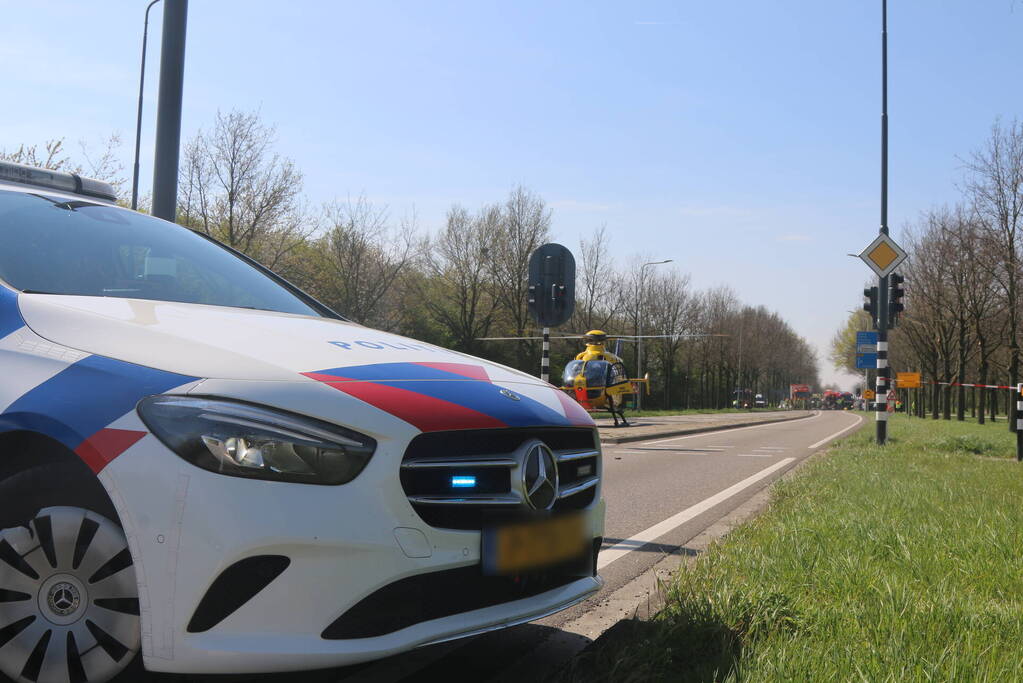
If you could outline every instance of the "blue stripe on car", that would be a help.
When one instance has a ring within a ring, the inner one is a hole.
[[[0,340],[25,325],[19,310],[16,293],[1,286],[0,287]]]
[[[370,381],[393,380],[467,380],[467,376],[417,363],[399,362],[393,362],[355,366],[343,367],[319,371],[318,374],[325,374],[352,379]]]
[[[18,429],[28,429],[45,434],[60,441],[72,450],[89,437],[132,410],[140,399],[196,380],[196,378],[137,365],[101,356],[93,355],[72,364],[48,380],[30,390],[15,401],[0,415],[0,432]]]

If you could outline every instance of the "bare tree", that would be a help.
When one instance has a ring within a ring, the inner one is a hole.
[[[621,289],[620,279],[607,249],[607,225],[603,225],[594,232],[591,240],[580,239],[580,258],[577,269],[576,306],[575,318],[577,330],[581,332],[593,329],[604,329],[614,315]]]
[[[66,151],[63,138],[50,139],[41,146],[23,144],[13,151],[0,150],[0,159],[17,163],[53,170],[80,174],[110,183],[118,195],[123,190],[127,182],[123,174],[125,169],[117,153],[121,143],[120,137],[116,132],[104,139],[96,149],[84,141],[79,141],[79,155],[81,160],[72,158]]]
[[[482,345],[477,339],[488,335],[494,322],[498,304],[492,293],[491,271],[489,253],[501,227],[501,207],[497,205],[485,206],[475,215],[456,205],[448,210],[445,229],[433,240],[426,261],[430,278],[426,280],[430,290],[422,291],[420,297],[428,311],[451,335],[453,348],[470,353],[477,353]]]
[[[531,326],[527,305],[528,271],[528,260],[534,250],[549,240],[551,212],[542,198],[522,186],[513,189],[505,203],[499,230],[491,253],[494,276],[494,294],[515,336],[523,336]],[[527,358],[533,345],[520,342],[517,361],[521,368],[530,363]]]
[[[234,110],[226,114],[218,112],[212,131],[206,132],[200,130],[185,147],[180,174],[178,220],[183,224],[200,231],[258,260],[270,269],[280,269],[288,254],[303,244],[312,231],[301,201],[302,175],[291,160],[274,153],[275,129],[263,124],[257,113],[245,113]]]
[[[1008,317],[1009,383],[1014,386],[1019,378],[1020,365],[1018,300],[1020,271],[1020,232],[1023,227],[1023,123],[1015,120],[1005,128],[998,120],[993,124],[989,139],[983,148],[974,152],[965,164],[968,174],[964,183],[964,189],[980,222],[998,248],[1000,266],[995,273],[1004,293]]]
[[[64,149],[64,141],[61,137],[45,141],[41,149],[38,145],[29,145],[21,144],[15,151],[0,150],[0,160],[6,161],[58,171],[77,171],[78,167],[73,164]]]
[[[417,252],[415,213],[401,220],[395,228],[390,225],[386,208],[376,208],[364,195],[355,200],[336,201],[324,207],[324,216],[327,226],[325,233],[314,245],[321,261],[319,284],[316,291],[333,308],[360,323],[392,329],[400,318],[397,302],[388,305],[388,299],[398,291],[396,287],[400,277],[413,261]]]
[[[671,335],[656,341],[660,343],[649,345],[658,351],[658,363],[663,373],[663,385],[664,405],[671,405],[672,399],[671,389],[679,350],[684,343],[691,343],[683,336],[696,331],[696,321],[698,310],[694,296],[690,286],[690,276],[673,269],[653,277],[650,287],[651,296],[647,314],[652,331],[657,334]]]

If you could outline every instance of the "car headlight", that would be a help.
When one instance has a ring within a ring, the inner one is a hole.
[[[329,485],[345,484],[355,478],[363,469],[375,450],[376,441],[370,437],[326,422],[254,405],[210,398],[162,395],[146,398],[139,403],[138,412],[150,431],[172,450],[189,462],[204,469],[228,475],[277,481]]]

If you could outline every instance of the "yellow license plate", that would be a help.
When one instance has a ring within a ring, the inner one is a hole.
[[[582,554],[586,542],[582,515],[575,514],[538,521],[522,523],[484,530],[482,551],[484,571],[489,574],[511,574],[545,567],[576,558]]]

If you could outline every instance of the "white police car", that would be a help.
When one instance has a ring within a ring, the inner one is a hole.
[[[0,162],[0,678],[43,682],[129,680],[138,666],[159,672],[240,673],[308,669],[356,662],[539,618],[577,603],[599,589],[595,560],[603,531],[600,445],[589,416],[559,390],[510,368],[350,323],[248,258],[183,227],[117,207],[109,185],[76,176]]]

